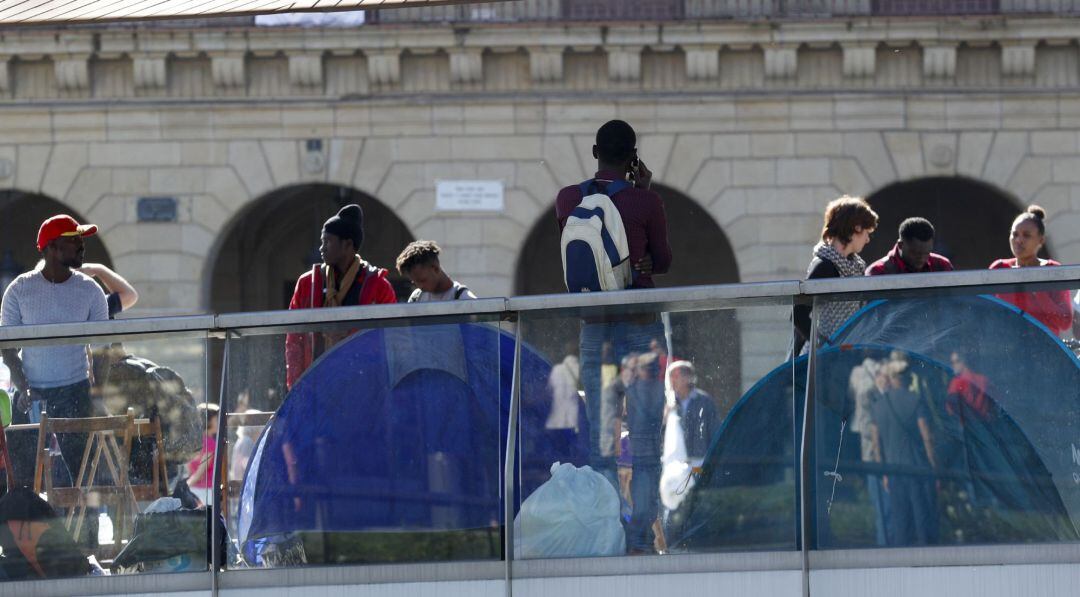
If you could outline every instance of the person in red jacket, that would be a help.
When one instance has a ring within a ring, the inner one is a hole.
[[[1037,205],[1032,205],[1015,219],[1011,227],[1010,242],[1013,258],[995,260],[988,269],[1048,266],[1062,265],[1055,260],[1038,258],[1038,253],[1045,245],[1045,211]],[[999,294],[998,298],[1013,304],[1041,322],[1055,334],[1060,336],[1072,327],[1072,312],[1069,292],[1065,290],[1052,291]]]
[[[935,230],[930,221],[920,217],[904,219],[899,228],[899,241],[888,254],[870,265],[865,272],[867,276],[907,273],[916,273],[950,271],[954,269],[952,263],[945,257],[933,252],[935,235]]]
[[[289,307],[295,309],[395,303],[397,299],[393,288],[387,278],[387,270],[375,267],[362,259],[358,253],[363,240],[363,212],[358,205],[352,204],[344,207],[324,224],[321,235],[320,254],[323,261],[299,277]],[[347,334],[326,333],[289,333],[286,338],[286,384],[290,388],[315,359]]]

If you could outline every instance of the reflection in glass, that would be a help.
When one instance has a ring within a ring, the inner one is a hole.
[[[229,515],[245,565],[267,567],[315,564],[500,558],[501,554],[501,459],[509,402],[510,378],[501,374],[512,370],[514,338],[490,324],[470,323],[335,331],[342,338],[298,378],[271,417],[245,413],[251,403],[267,404],[267,397],[250,396],[251,388],[235,383],[230,369],[229,395],[234,397],[227,427],[234,430],[227,478],[243,480],[229,488],[236,497]],[[231,339],[230,355],[239,354],[239,364],[254,359],[284,359],[283,354],[263,350],[275,344],[254,336]],[[243,444],[234,431],[266,423],[241,474]]]
[[[93,374],[88,388],[90,413],[65,413],[62,409],[42,414],[16,409],[6,435],[16,486],[0,500],[0,543],[4,554],[0,567],[8,580],[106,574],[196,571],[207,570],[207,513],[196,496],[187,505],[171,498],[172,487],[183,487],[189,470],[183,465],[196,456],[209,438],[205,436],[204,369],[206,339],[169,339],[125,342],[91,347]],[[74,455],[58,448],[74,441],[80,446]]]
[[[1080,499],[1074,458],[1075,429],[1080,423],[1080,361],[1059,339],[1029,315],[990,295],[873,301],[848,321],[817,353],[816,402],[816,536],[818,547],[897,546],[975,543],[1039,542],[1076,540]]]
[[[793,547],[795,537],[792,366],[767,373],[784,359],[789,339],[791,308],[770,306],[732,310],[619,316],[610,320],[556,313],[525,313],[522,324],[524,344],[542,351],[550,362],[567,363],[580,350],[580,376],[577,426],[557,437],[545,429],[550,413],[565,410],[549,387],[523,389],[521,460],[535,476],[523,477],[518,497],[522,523],[515,534],[518,557],[566,557]],[[570,463],[609,482],[596,486],[595,505],[575,513],[576,526],[559,517],[541,518],[536,512],[558,512],[581,507],[580,500],[536,504],[559,493],[547,491],[548,485],[566,483],[549,472],[555,462]],[[590,528],[607,528],[607,517],[622,519],[626,546],[615,551],[589,552]],[[619,509],[607,509],[609,495],[618,498]],[[765,374],[777,389],[765,381],[752,383]],[[780,410],[771,410],[775,402],[787,405]],[[547,540],[557,534],[560,542]]]

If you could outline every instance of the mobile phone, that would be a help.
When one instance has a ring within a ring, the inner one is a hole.
[[[636,182],[637,173],[639,168],[639,159],[635,156],[629,164],[628,169],[627,175],[630,182]]]

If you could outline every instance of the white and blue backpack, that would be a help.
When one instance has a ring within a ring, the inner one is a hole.
[[[620,180],[612,181],[602,190],[594,179],[580,184],[583,199],[567,218],[561,237],[561,251],[566,287],[570,293],[605,291],[626,289],[631,285],[633,273],[629,259],[629,247],[621,216],[611,199],[615,194],[631,186],[628,182]]]

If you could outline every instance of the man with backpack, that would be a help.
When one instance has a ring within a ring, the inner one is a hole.
[[[599,128],[592,151],[599,164],[594,178],[560,190],[556,202],[556,215],[562,234],[562,257],[565,281],[569,292],[588,292],[654,287],[653,276],[668,272],[672,258],[663,203],[659,195],[649,189],[652,173],[637,156],[636,135],[629,123],[613,119]],[[615,456],[601,450],[602,346],[610,341],[617,362],[630,353],[647,353],[652,339],[665,333],[658,313],[611,318],[586,318],[582,326],[580,341],[581,380],[586,396],[586,414],[589,424],[590,466],[608,478],[618,491]],[[660,447],[657,439],[653,458],[635,453],[634,475],[640,479],[659,479]],[[635,503],[630,523],[633,528],[649,528],[656,516],[657,504]],[[628,548],[632,551],[652,551],[652,540],[642,535],[628,538]],[[662,415],[663,395],[655,402],[659,407],[645,414],[659,425]]]
[[[397,258],[396,264],[398,272],[409,279],[416,288],[406,302],[422,302],[477,299],[476,295],[470,291],[468,287],[452,279],[441,266],[439,256],[442,250],[434,241],[424,240],[410,242]]]

